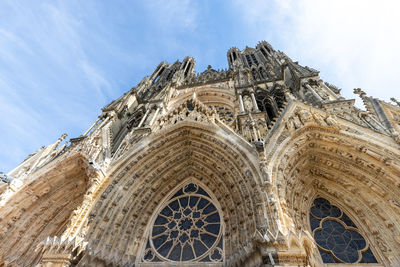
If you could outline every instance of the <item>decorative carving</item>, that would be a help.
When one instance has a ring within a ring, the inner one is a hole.
[[[61,264],[79,266],[122,266],[162,264],[166,262],[179,265],[181,261],[194,260],[196,265],[229,266],[291,265],[322,266],[326,251],[345,262],[342,251],[326,244],[320,252],[314,238],[317,231],[326,231],[325,222],[337,222],[345,236],[350,230],[362,235],[366,245],[357,250],[358,255],[368,255],[369,247],[379,265],[397,266],[399,261],[400,233],[398,225],[400,218],[400,156],[399,147],[400,111],[397,106],[368,96],[360,89],[354,90],[363,99],[367,112],[354,106],[354,101],[341,98],[339,89],[320,80],[317,71],[294,62],[283,53],[275,50],[266,42],[261,42],[256,48],[230,49],[228,53],[229,70],[215,70],[210,67],[198,76],[194,71],[195,59],[188,57],[171,65],[163,61],[153,73],[121,97],[103,108],[98,120],[80,137],[71,139],[70,145],[58,147],[65,136],[29,157],[10,174],[0,174],[0,239],[8,241],[0,244],[0,265],[21,266]],[[335,216],[319,217],[318,227],[311,231],[309,212],[316,198],[325,198],[343,211],[341,218]],[[204,191],[174,193],[189,184],[196,185]],[[173,203],[180,203],[169,215],[164,212]],[[339,220],[350,220],[356,227],[342,224]],[[366,258],[357,258],[356,262],[366,261]],[[200,201],[190,204],[192,198]]]

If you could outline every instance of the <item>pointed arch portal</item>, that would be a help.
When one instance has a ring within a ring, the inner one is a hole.
[[[400,220],[398,207],[392,203],[399,193],[396,180],[399,172],[396,166],[389,163],[383,169],[381,162],[389,162],[391,158],[396,158],[395,154],[383,143],[379,145],[371,143],[368,139],[368,132],[356,134],[330,128],[313,125],[308,125],[292,133],[287,140],[274,143],[272,147],[267,148],[272,152],[266,157],[270,167],[275,192],[279,200],[283,224],[285,232],[299,231],[305,240],[311,238],[313,245],[304,245],[308,253],[309,262],[330,263],[355,263],[359,264],[372,263],[390,265],[387,255],[398,248],[396,237],[399,233],[399,229],[390,223]],[[351,249],[345,249],[342,245],[351,246]],[[349,234],[353,237],[347,238]]]
[[[171,232],[178,230],[179,237],[170,236],[167,241],[180,242],[182,250],[188,243],[184,239],[192,234],[190,225],[197,222],[193,221],[194,212],[200,210],[199,206],[187,211],[186,220],[167,221],[172,218],[156,219],[168,207],[177,203],[173,196],[177,192],[183,192],[182,185],[190,176],[193,185],[204,191],[203,195],[196,193],[196,197],[200,197],[214,206],[218,212],[221,234],[213,227],[199,227],[213,237],[208,240],[191,238],[194,244],[196,240],[205,242],[205,247],[190,247],[195,251],[187,260],[202,260],[209,265],[214,262],[239,263],[254,251],[254,241],[252,237],[257,229],[268,227],[265,211],[263,195],[260,187],[261,179],[256,161],[256,155],[249,144],[234,133],[215,125],[211,126],[200,122],[182,121],[170,128],[162,130],[143,139],[144,147],[140,147],[127,153],[112,170],[110,174],[110,183],[94,207],[89,217],[87,237],[91,254],[86,255],[82,263],[93,264],[97,262],[111,263],[115,262],[134,263],[142,263],[143,259],[152,262],[154,256],[161,260],[178,261],[177,256],[172,252],[180,249],[170,245],[167,255],[163,250],[159,240],[153,236],[154,227],[161,227],[162,223],[171,223]],[[203,223],[216,218],[208,218],[205,212]],[[189,199],[195,198],[195,194],[181,197]],[[179,258],[180,262],[187,258]]]

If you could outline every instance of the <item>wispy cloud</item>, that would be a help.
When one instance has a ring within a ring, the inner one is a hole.
[[[7,171],[13,168],[27,156],[42,146],[54,142],[62,132],[69,132],[71,137],[81,134],[99,114],[101,107],[118,97],[151,71],[165,54],[175,54],[174,57],[183,56],[176,52],[182,49],[175,37],[176,32],[181,34],[195,31],[197,24],[197,10],[190,1],[162,1],[135,3],[130,5],[116,1],[112,5],[91,1],[68,1],[43,1],[39,3],[30,3],[13,0],[0,2],[0,109],[3,115],[0,119],[1,128],[0,135],[0,171]]]
[[[396,13],[399,7],[397,2],[352,1],[274,0],[234,1],[196,1],[182,0],[160,1],[83,1],[74,0],[68,1],[46,0],[35,2],[7,0],[0,2],[0,113],[0,171],[7,171],[13,168],[28,154],[54,141],[64,132],[68,132],[70,137],[78,136],[96,119],[101,107],[131,88],[145,76],[150,74],[161,60],[171,63],[188,55],[195,56],[201,72],[209,63],[218,68],[226,68],[226,50],[232,46],[254,45],[260,40],[267,40],[276,48],[285,52],[295,60],[320,70],[323,79],[343,87],[346,97],[351,97],[352,87],[362,87],[370,94],[387,100],[391,95],[400,98],[396,89],[398,78],[397,63],[400,59],[400,41],[397,32],[400,17]]]
[[[82,33],[77,20],[62,6],[55,3],[42,3],[36,6],[24,5],[17,1],[9,1],[2,4],[0,27],[0,107],[2,115],[0,119],[1,128],[0,135],[0,171],[6,171],[11,169],[29,154],[57,139],[60,134],[69,128],[76,134],[77,130],[88,125],[98,111],[96,109],[88,111],[84,105],[75,105],[74,100],[77,95],[86,99],[91,98],[84,91],[79,89],[85,86],[109,90],[111,85],[106,79],[95,72],[95,66],[89,68],[90,64],[82,43]],[[109,92],[105,95],[100,89],[89,92],[92,96],[96,94],[102,103],[109,101]],[[87,83],[81,82],[76,77],[87,75]],[[79,62],[86,62],[82,71],[77,68]],[[9,12],[4,15],[4,9]],[[76,121],[81,125],[74,125]]]
[[[400,7],[400,2],[396,1],[327,1],[307,0],[295,1],[291,0],[279,1],[258,1],[253,5],[248,5],[246,1],[236,1],[237,7],[241,10],[246,22],[252,34],[260,38],[264,37],[273,40],[279,48],[301,63],[309,65],[320,70],[322,77],[325,77],[328,81],[343,87],[344,94],[348,97],[353,97],[351,88],[362,87],[369,94],[388,100],[390,96],[399,96],[397,85],[399,74],[397,66],[400,59],[400,37],[397,33],[400,22],[400,17],[397,13]]]

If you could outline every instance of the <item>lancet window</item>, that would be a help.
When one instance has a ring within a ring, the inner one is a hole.
[[[265,58],[266,59],[268,60],[268,56],[264,49],[262,47],[260,50],[263,55]]]
[[[233,60],[236,60],[237,58],[236,53],[234,52],[232,53],[233,57]]]
[[[249,67],[253,66],[252,65],[252,62],[250,56],[249,55],[245,55],[245,57],[247,61]]]
[[[251,57],[253,61],[257,66],[259,63],[255,55],[253,54],[251,54]]]
[[[184,77],[185,79],[188,75],[188,74],[191,69],[191,64],[192,63],[188,62],[184,73]]]
[[[158,73],[156,77],[153,82],[154,84],[157,83],[157,82],[161,76],[165,69],[163,66],[160,71]]]
[[[310,224],[314,239],[318,247],[322,259],[324,263],[378,263],[372,252],[367,241],[353,222],[341,209],[333,205],[327,200],[323,198],[316,198],[310,211]]]
[[[274,120],[272,119],[277,116],[276,112],[277,106],[276,108],[276,104],[272,96],[266,92],[264,91],[258,90],[255,95],[256,99],[257,105],[260,111],[266,112],[268,117],[268,120],[270,121]]]
[[[170,70],[166,78],[167,81],[170,81],[175,73],[175,70]]]
[[[166,202],[156,215],[153,222],[142,258],[142,262],[146,263],[151,263],[152,266],[158,263],[169,262],[176,264],[180,262],[205,262],[207,266],[215,264],[220,265],[224,258],[221,216],[216,204],[208,193],[200,186],[194,183],[189,183],[180,189]]]

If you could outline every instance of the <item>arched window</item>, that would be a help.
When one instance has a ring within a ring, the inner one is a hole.
[[[368,241],[363,237],[357,227],[348,216],[337,207],[333,205],[327,200],[323,198],[316,198],[310,211],[310,224],[314,239],[317,245],[322,259],[324,263],[377,263],[377,261],[369,247]]]
[[[198,185],[193,183],[189,183],[179,190],[167,201],[164,204],[154,219],[142,258],[142,262],[149,263],[153,266],[158,262],[161,264],[165,262],[177,263],[182,262],[204,262],[208,266],[219,262],[219,266],[223,260],[223,243],[221,219],[219,210],[210,196],[203,188]]]
[[[191,63],[189,62],[186,67],[186,69],[184,73],[184,78],[186,78],[191,68]]]
[[[277,115],[275,111],[273,100],[273,99],[268,93],[264,91],[258,90],[255,95],[256,99],[257,105],[260,111],[268,113],[267,114],[269,122],[270,121],[272,121]]]
[[[249,55],[245,55],[245,57],[247,61],[249,67],[253,66],[252,65],[252,62],[250,56]]]
[[[262,53],[266,60],[268,60],[268,56],[264,49],[262,48],[260,48],[261,53]]]
[[[251,54],[252,61],[253,61],[258,67],[259,63],[255,55],[253,54]]]
[[[154,84],[157,83],[157,82],[161,76],[165,69],[163,66],[160,71],[158,73],[156,77],[153,82]]]
[[[175,70],[173,69],[171,70],[170,70],[166,78],[167,82],[168,81],[172,80],[173,75],[175,74]]]
[[[269,50],[268,46],[264,45],[264,48],[269,52],[267,53],[271,53],[270,48]]]

